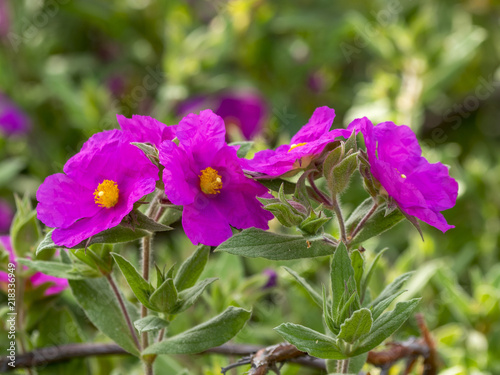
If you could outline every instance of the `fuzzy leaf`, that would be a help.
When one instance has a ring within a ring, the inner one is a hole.
[[[343,322],[340,328],[340,332],[338,338],[352,344],[354,343],[361,337],[369,332],[372,326],[373,322],[372,315],[369,309],[364,308],[354,312],[352,316]]]
[[[215,251],[224,251],[236,255],[246,256],[252,258],[261,257],[272,260],[288,260],[330,255],[334,252],[335,248],[324,240],[321,236],[313,237],[309,239],[299,236],[285,235],[273,233],[255,228],[251,228],[242,231],[230,238],[219,246]]]
[[[373,349],[382,343],[386,339],[392,335],[410,316],[416,308],[421,298],[417,298],[409,301],[397,303],[394,310],[384,313],[376,320],[375,320],[369,333],[361,338],[359,346],[354,352],[353,355],[359,355]]]
[[[199,353],[213,347],[221,345],[229,340],[237,334],[243,327],[249,318],[252,312],[236,307],[231,306],[222,313],[206,322],[192,328],[175,336],[167,338],[146,348],[142,354],[190,354]]]
[[[81,280],[69,280],[69,284],[75,298],[86,314],[89,319],[99,330],[110,338],[128,352],[137,356],[139,352],[135,344],[119,304],[118,300],[105,277],[100,278]],[[137,311],[130,308],[127,310],[133,319],[138,317]]]
[[[150,294],[154,292],[151,287],[147,281],[143,278],[132,264],[127,260],[119,254],[115,253],[111,253],[120,270],[127,281],[134,294],[141,303],[145,306],[150,309],[154,309],[153,305],[149,302],[150,298]]]
[[[202,245],[198,247],[194,253],[182,263],[176,276],[174,281],[176,289],[180,291],[192,287],[196,283],[204,269],[208,261],[209,256],[210,252],[210,247]]]
[[[172,313],[178,300],[176,287],[175,288],[173,279],[169,278],[164,281],[151,295],[149,301],[153,306],[155,311],[158,311],[166,313]]]
[[[337,311],[338,311],[342,301],[342,297],[346,291],[346,285],[350,282],[354,282],[354,272],[345,244],[340,243],[332,258],[331,267],[330,271],[331,275],[332,301],[332,311],[334,320],[338,319]],[[352,294],[348,293],[349,297]]]
[[[345,359],[346,357],[340,350],[337,345],[337,341],[332,338],[311,329],[303,326],[291,323],[284,323],[274,329],[286,340],[295,346],[300,350],[306,352],[311,355],[319,358],[328,359]]]
[[[158,331],[159,330],[167,327],[169,323],[165,320],[157,316],[153,316],[151,315],[146,317],[135,321],[134,324],[135,328],[137,329],[139,333],[144,332]]]

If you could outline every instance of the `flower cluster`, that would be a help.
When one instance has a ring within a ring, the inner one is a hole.
[[[259,151],[251,161],[237,156],[238,147],[226,144],[226,130],[223,118],[209,110],[185,116],[177,125],[168,126],[148,116],[117,117],[122,130],[112,130],[96,134],[87,141],[79,152],[66,163],[64,172],[49,176],[37,191],[38,218],[47,225],[56,228],[51,235],[54,243],[61,246],[72,247],[102,231],[120,224],[141,198],[155,190],[161,170],[165,196],[172,204],[183,207],[182,224],[187,237],[195,244],[217,246],[232,235],[232,227],[240,229],[253,227],[267,229],[272,214],[265,210],[257,197],[271,197],[266,188],[248,175],[258,179],[288,176],[322,162],[322,155],[342,140],[348,139],[354,132],[361,132],[365,140],[371,174],[405,214],[416,217],[444,231],[450,228],[440,211],[450,208],[455,204],[458,188],[456,181],[449,176],[447,167],[439,163],[431,164],[423,157],[415,135],[410,128],[387,122],[375,126],[366,118],[356,119],[345,129],[330,129],[336,113],[329,107],[318,107],[309,120],[292,138],[290,144],[282,145],[275,150]],[[156,157],[148,158],[133,142],[148,143],[156,149]]]

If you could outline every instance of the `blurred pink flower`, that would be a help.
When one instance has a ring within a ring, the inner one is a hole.
[[[29,117],[14,103],[4,94],[0,93],[0,133],[3,133],[7,135],[19,135],[27,133],[31,127],[31,123]]]
[[[47,283],[51,283],[51,286],[45,290],[44,295],[47,296],[60,293],[61,292],[68,287],[68,281],[65,279],[52,276],[44,274],[40,272],[37,272],[30,277],[30,281],[33,287],[37,287],[43,284]],[[16,261],[16,257],[13,250],[9,236],[0,236],[0,246],[2,246],[6,249],[9,254],[9,261],[17,265]],[[8,273],[0,271],[0,283],[8,283]],[[24,269],[28,269],[25,266]]]
[[[215,114],[223,118],[227,131],[233,127],[237,127],[246,140],[250,140],[261,132],[268,112],[267,106],[263,98],[259,94],[249,91],[228,91],[212,96],[196,96],[186,100],[178,106],[177,111],[179,115],[184,116],[192,112],[197,112],[203,109],[212,108]]]

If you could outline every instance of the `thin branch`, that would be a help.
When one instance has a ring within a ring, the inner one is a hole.
[[[314,181],[314,177],[310,174],[309,173],[308,178],[309,182],[313,191],[316,195],[316,197],[315,197],[318,201],[319,202],[325,204],[326,207],[331,207],[332,203],[328,197],[317,187]]]
[[[224,369],[228,370],[235,367],[248,364],[252,366],[248,375],[261,375],[266,374],[268,370],[277,370],[277,364],[292,362],[304,366],[326,370],[326,365],[324,360],[310,356],[306,353],[299,350],[290,344],[281,344],[269,347],[249,345],[226,344],[208,350],[200,354],[215,353],[230,356],[240,355],[246,357]],[[409,360],[408,365],[412,364],[414,359],[418,357],[424,357],[424,370],[423,375],[432,375],[437,374],[438,360],[435,346],[422,318],[417,317],[422,334],[422,338],[409,340],[401,343],[389,343],[386,350],[378,351],[370,351],[366,362],[382,369],[382,373],[388,373],[389,369],[398,361],[404,359]],[[130,354],[116,344],[68,344],[59,346],[44,348],[16,356],[16,368],[8,366],[9,359],[5,357],[0,357],[0,372],[7,372],[15,369],[41,366],[81,357],[119,354],[124,355]]]
[[[366,223],[369,218],[371,217],[378,207],[378,203],[374,202],[371,208],[367,213],[361,220],[349,236],[349,240],[355,237],[358,233],[363,227]]]
[[[131,319],[122,297],[117,287],[117,286],[112,277],[111,274],[107,274],[106,277],[118,301],[123,314],[129,329],[131,333],[136,346],[139,350],[140,352],[141,348],[141,347],[134,327],[131,321]]]
[[[8,365],[9,359],[6,357],[0,357],[0,373],[4,373],[21,368],[29,368],[38,367],[82,357],[109,355],[131,355],[116,344],[87,344],[79,343],[77,344],[68,344],[59,346],[47,347],[39,349],[16,356],[15,368]]]

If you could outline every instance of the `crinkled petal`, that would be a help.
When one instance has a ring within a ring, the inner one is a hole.
[[[195,185],[200,183],[198,177],[192,169],[192,161],[184,150],[171,141],[166,141],[160,145],[159,152],[160,163],[164,166],[163,175],[163,180],[165,187],[165,192],[170,201],[177,205],[188,205],[194,202],[195,197],[199,190]]]
[[[332,125],[333,121],[335,117],[335,113],[334,109],[324,106],[322,107],[316,108],[313,114],[306,125],[305,125],[293,136],[291,140],[291,144],[298,144],[306,142],[312,142],[318,139],[323,135],[328,132]]]
[[[453,225],[449,225],[444,217],[440,212],[432,210],[426,207],[410,207],[403,210],[408,214],[414,216],[430,225],[435,227],[443,232],[443,233],[450,229],[455,228]]]
[[[226,217],[209,201],[211,200],[202,194],[199,194],[193,204],[184,207],[182,218],[182,225],[187,236],[194,245],[201,244],[211,246],[217,246],[232,236],[232,231]]]
[[[84,218],[78,221],[66,228],[56,228],[52,233],[52,240],[56,245],[70,248],[75,246],[94,235],[108,229],[119,225],[121,221],[130,211],[127,212],[124,208],[127,204],[122,204],[117,210],[117,206],[110,208],[101,208],[97,214],[89,218]]]
[[[168,126],[153,118],[148,116],[133,115],[130,119],[122,115],[117,115],[117,120],[121,128],[124,132],[129,133],[130,140],[133,142],[148,142],[158,147],[164,140],[171,140],[175,138],[175,126]]]
[[[178,125],[176,134],[182,146],[193,154],[193,158],[199,162],[209,164],[214,153],[218,151],[225,143],[225,125],[223,119],[207,109],[200,112],[199,116],[195,114],[190,114],[183,118]]]
[[[71,178],[61,173],[58,173],[47,177],[41,185],[36,193],[36,197],[38,201],[37,210],[37,218],[49,227],[68,227],[77,220],[86,217],[90,217],[96,214],[99,208],[94,201],[93,191],[81,185]]]

